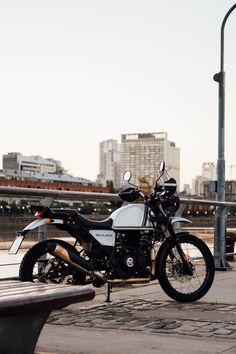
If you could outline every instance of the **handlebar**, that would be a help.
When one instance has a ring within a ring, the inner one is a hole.
[[[154,187],[152,192],[146,193],[139,190],[138,187],[130,182],[131,174],[130,172],[127,177],[125,176],[124,180],[129,183],[133,187],[130,187],[118,194],[124,200],[128,202],[133,202],[140,198],[140,197],[144,199],[144,203],[148,206],[153,210],[157,207],[164,215],[167,209],[167,213],[174,211],[173,210],[173,206],[178,208],[179,202],[179,198],[175,195],[177,184],[175,178],[170,178],[168,174],[165,169],[165,165],[161,164],[160,175],[157,179]],[[167,179],[164,183],[163,177],[165,171]]]
[[[145,193],[140,190],[139,190],[137,186],[131,184],[132,186],[119,193],[119,196],[124,200],[128,202],[133,202],[141,197],[142,198],[144,199],[145,204],[152,208],[159,206],[161,207],[162,203],[166,204],[166,203],[170,202],[171,204],[173,201],[174,195],[176,191],[176,185],[177,187],[176,181],[174,178],[170,178],[166,182],[162,181],[162,183],[158,185],[159,178],[156,182],[152,192]]]

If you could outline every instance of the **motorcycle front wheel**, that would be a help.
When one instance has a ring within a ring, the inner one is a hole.
[[[159,253],[158,252],[156,267],[156,275],[162,288],[167,295],[178,302],[190,302],[198,300],[204,296],[208,291],[213,283],[215,271],[213,256],[207,245],[201,240],[195,236],[188,234],[183,234],[177,239],[184,253],[191,274],[185,270],[185,268],[176,246],[171,240],[166,241],[162,246]]]
[[[77,284],[81,285],[85,284],[85,280],[86,276],[82,273],[77,272],[72,269],[68,264],[63,261],[58,259],[51,255],[47,252],[48,244],[55,241],[66,248],[70,247],[73,248],[71,245],[61,240],[55,240],[51,239],[37,243],[31,248],[27,251],[21,262],[19,272],[19,277],[21,281],[41,282],[45,283],[62,284],[70,284],[74,285]]]

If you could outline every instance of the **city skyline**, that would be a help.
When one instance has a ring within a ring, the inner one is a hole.
[[[50,179],[50,175],[55,177],[67,176],[71,178],[71,181],[77,178],[79,183],[82,181],[86,182],[91,182],[106,185],[106,180],[113,180],[117,177],[118,184],[122,180],[122,176],[117,176],[115,171],[108,171],[108,177],[104,180],[100,174],[100,169],[98,172],[96,180],[87,180],[81,176],[76,176],[68,174],[59,160],[56,160],[52,157],[49,158],[37,155],[33,156],[32,154],[28,156],[24,156],[19,152],[9,152],[3,156],[2,166],[3,165],[2,172],[12,173],[12,176],[21,176],[27,178],[36,176],[39,179]],[[199,177],[205,180],[216,180],[216,163],[203,161],[201,165],[201,174],[194,176],[191,182],[195,182]],[[111,139],[106,141],[100,142],[100,152],[111,153],[113,154],[119,151],[122,144],[115,140]],[[173,149],[177,151],[180,150],[175,145],[175,143],[167,140],[168,134],[164,132],[139,134],[142,135],[157,135],[159,134],[165,136],[166,141],[169,145],[170,148],[173,143]],[[176,169],[176,166],[166,165],[167,169],[171,175],[171,168]],[[108,168],[110,168],[109,161],[101,157],[99,162],[108,162]],[[120,158],[117,155],[115,158],[118,163],[122,165]],[[110,156],[108,160],[114,160]],[[101,170],[105,167],[100,166]],[[131,134],[131,140],[133,135],[137,134]],[[126,137],[129,139],[130,134]],[[126,135],[122,134],[124,138]],[[119,188],[120,184],[116,187]]]
[[[204,0],[156,1],[122,0],[117,3],[110,1],[57,0],[34,2],[27,0],[2,0],[0,6],[0,44],[2,51],[0,62],[1,79],[0,84],[0,112],[2,124],[1,155],[11,151],[19,151],[25,155],[54,156],[73,175],[95,180],[98,172],[99,155],[98,150],[99,142],[112,138],[118,140],[122,134],[156,131],[167,131],[169,140],[174,141],[181,151],[181,185],[188,183],[201,172],[201,161],[217,161],[218,98],[218,86],[212,77],[219,69],[220,26],[225,15],[235,1],[208,0],[207,4]],[[236,164],[234,134],[236,127],[235,83],[236,79],[236,10],[227,21],[225,32],[226,110],[226,178],[236,176]]]

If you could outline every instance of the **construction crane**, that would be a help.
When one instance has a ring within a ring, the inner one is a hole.
[[[231,165],[227,166],[230,168],[230,180],[232,180],[232,171],[235,166],[236,168],[236,165]]]

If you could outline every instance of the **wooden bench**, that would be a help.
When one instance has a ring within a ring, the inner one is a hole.
[[[94,289],[82,286],[60,285],[13,281],[0,281],[0,354],[33,354],[39,336],[45,322],[53,309],[64,307],[70,304],[90,300],[94,298],[95,294]]]

